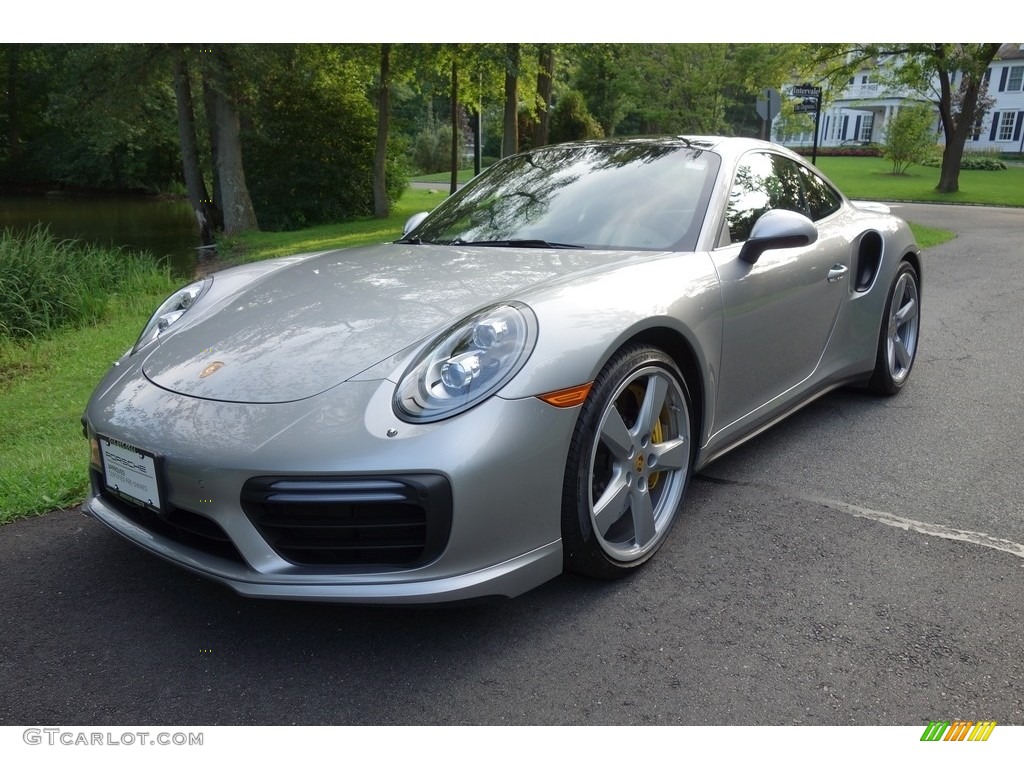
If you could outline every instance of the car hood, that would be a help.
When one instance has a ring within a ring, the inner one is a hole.
[[[145,376],[162,388],[190,396],[233,402],[265,403],[295,401],[323,392],[440,330],[479,307],[568,274],[599,268],[639,256],[622,252],[387,244],[379,246],[323,253],[269,273],[208,308],[197,304],[198,316],[160,341],[142,363]]]

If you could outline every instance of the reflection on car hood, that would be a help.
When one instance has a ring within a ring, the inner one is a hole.
[[[142,365],[146,376],[159,386],[183,394],[215,400],[262,403],[292,401],[310,397],[340,383],[464,316],[474,309],[559,276],[617,262],[632,255],[623,252],[451,247],[388,244],[366,248],[325,253],[273,272],[228,298],[214,311],[169,334],[149,355]]]

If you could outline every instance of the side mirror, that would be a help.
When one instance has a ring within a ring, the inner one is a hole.
[[[765,250],[800,247],[812,244],[817,240],[817,229],[811,220],[802,214],[793,211],[778,209],[767,211],[755,222],[750,235],[740,251],[739,259],[753,265]]]
[[[418,212],[410,217],[405,224],[403,230],[403,237],[408,235],[413,230],[429,215],[428,212]]]

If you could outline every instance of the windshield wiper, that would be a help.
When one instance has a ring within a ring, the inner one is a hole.
[[[466,241],[457,238],[449,244],[456,245],[499,247],[529,248],[572,249],[583,249],[585,246],[574,244],[551,242],[540,239],[519,239],[497,240]]]

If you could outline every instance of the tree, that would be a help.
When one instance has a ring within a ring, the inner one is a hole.
[[[926,159],[935,145],[933,128],[934,120],[934,111],[929,103],[920,103],[901,107],[895,116],[888,123],[884,148],[884,156],[892,162],[892,174],[901,176],[911,164],[919,163]]]
[[[502,157],[514,154],[518,151],[518,81],[520,65],[520,45],[516,43],[508,43],[506,46],[503,127]]]
[[[180,148],[183,172],[188,197],[193,209],[200,232],[201,243],[205,246],[214,243],[212,232],[215,221],[210,197],[207,191],[201,168],[191,87],[191,80],[186,49],[182,46],[173,46],[171,51],[173,81],[176,98]]]
[[[537,147],[545,145],[549,143],[551,101],[552,97],[555,65],[555,55],[554,46],[550,44],[540,44],[538,48],[537,99],[537,120],[533,128],[532,146]]]
[[[224,233],[230,235],[243,231],[259,229],[255,212],[247,185],[242,154],[240,115],[238,109],[236,92],[239,88],[235,65],[228,50],[222,46],[204,46],[203,73],[209,84],[213,102],[214,114],[207,116],[215,127],[217,152],[216,167],[221,197],[220,206],[224,219]]]
[[[937,192],[956,192],[959,188],[958,180],[965,144],[979,116],[979,102],[983,93],[985,73],[1001,46],[997,43],[981,44],[933,44],[927,57],[922,57],[927,70],[934,70],[938,77],[940,85],[939,112],[945,138],[945,146]],[[958,71],[962,75],[958,99],[951,83]]]
[[[377,218],[386,218],[390,211],[391,202],[388,197],[386,179],[387,153],[390,113],[391,63],[391,45],[383,42],[380,46],[380,66],[376,105],[377,109],[377,131],[373,170],[374,213]]]
[[[891,84],[909,89],[934,102],[938,108],[944,139],[940,178],[935,190],[946,193],[959,191],[959,174],[966,141],[985,110],[985,79],[988,68],[1002,45],[998,43],[875,44],[857,46],[839,45],[818,46],[817,58],[827,69],[826,75],[833,83],[841,82],[856,69],[871,66],[878,67],[883,78]]]

